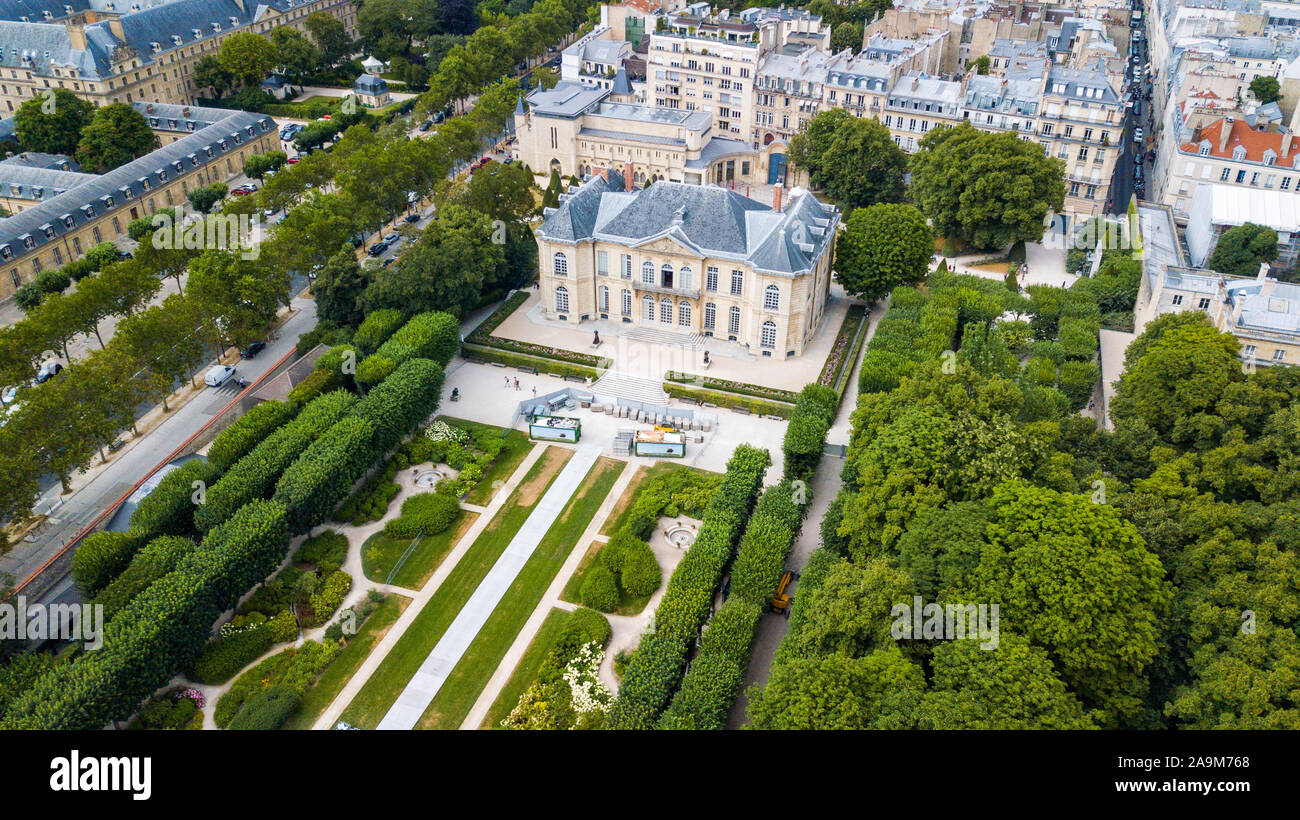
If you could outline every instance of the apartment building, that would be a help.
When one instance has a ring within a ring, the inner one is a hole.
[[[68,179],[68,188],[0,221],[0,300],[12,296],[15,290],[45,269],[58,267],[83,255],[92,245],[125,237],[130,221],[185,203],[190,189],[230,178],[241,171],[244,160],[251,155],[280,148],[274,120],[269,116],[233,110],[197,108],[140,103],[160,137],[159,149],[102,175],[78,174],[79,179]],[[13,171],[0,170],[0,178]]]
[[[807,193],[771,207],[727,189],[663,182],[637,191],[628,173],[601,167],[581,186],[564,195],[558,208],[546,210],[543,223],[535,230],[540,262],[540,289],[546,317],[572,325],[591,319],[609,319],[643,327],[735,341],[757,355],[786,358],[801,355],[824,321],[831,276],[832,247],[840,213]]]
[[[647,57],[647,100],[655,106],[711,113],[718,132],[749,141],[757,149],[759,136],[754,126],[754,80],[761,58],[785,46],[826,48],[829,43],[829,28],[822,25],[820,18],[801,9],[748,9],[735,16],[725,9],[713,13],[706,2],[687,6],[685,11],[659,18],[655,32],[651,32]]]
[[[1124,105],[1103,70],[1095,69],[1077,69],[1051,66],[1043,90],[1038,123],[1038,140],[1048,154],[1063,160],[1066,167],[1066,194],[1064,211],[1077,219],[1106,214],[1109,188],[1120,152],[1120,142],[1123,138]]]
[[[1293,269],[1300,260],[1300,192],[1275,190],[1257,191],[1213,183],[1204,183],[1198,186],[1189,209],[1186,237],[1190,260],[1195,267],[1205,265],[1212,256],[1222,235],[1229,230],[1249,223],[1272,229],[1277,235],[1278,254],[1274,264],[1280,269]]]
[[[913,72],[906,72],[886,95],[881,120],[891,132],[894,142],[909,153],[918,150],[920,139],[933,128],[943,125],[954,126],[962,122],[962,107],[964,100],[964,85],[962,81],[940,79]]]
[[[708,112],[614,102],[609,90],[563,81],[550,90],[536,90],[515,111],[515,157],[537,173],[546,175],[554,168],[564,176],[588,177],[600,167],[626,168],[626,177],[638,186],[664,180],[696,185],[705,184],[751,183],[766,179],[768,151],[755,150],[750,144],[718,130]]]
[[[264,34],[286,25],[304,30],[306,16],[321,10],[336,16],[355,37],[356,5],[347,0],[153,0],[5,0],[0,3],[0,113],[13,113],[21,104],[53,88],[64,88],[98,106],[110,102],[154,101],[189,104],[205,91],[193,83],[192,67],[204,55],[216,53],[224,40],[237,31]]]
[[[632,56],[633,48],[631,43],[623,39],[621,34],[609,25],[603,24],[597,26],[562,51],[560,76],[563,80],[598,88],[613,89],[614,80],[624,61]]]

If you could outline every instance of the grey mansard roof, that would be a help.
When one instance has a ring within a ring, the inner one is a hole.
[[[269,116],[240,111],[228,111],[226,117],[105,174],[96,176],[80,185],[10,217],[0,220],[0,260],[10,262],[59,239],[65,234],[110,213],[127,212],[134,204],[140,216],[145,213],[138,203],[155,186],[161,186],[178,174],[217,160],[238,149],[245,141],[274,130],[276,124]]]
[[[559,208],[549,210],[536,235],[546,240],[569,242],[604,240],[632,247],[667,236],[705,256],[744,261],[765,272],[793,275],[811,271],[823,254],[829,252],[839,218],[839,211],[806,193],[796,195],[782,212],[724,188],[663,181],[637,191],[624,192],[621,175],[610,171],[608,183],[598,174],[576,191],[565,196]]]

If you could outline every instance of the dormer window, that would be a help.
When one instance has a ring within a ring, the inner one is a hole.
[[[189,157],[190,162],[193,167],[198,167],[200,163],[198,157],[194,154],[190,154]]]
[[[221,27],[220,23],[214,21],[210,24],[214,33],[218,33],[222,31],[222,27]]]
[[[43,11],[43,16],[46,21],[49,21],[53,19],[52,11],[47,10]]]
[[[51,225],[47,224],[42,226],[42,230],[45,235],[47,239],[53,239],[55,235],[54,229]]]
[[[1241,161],[1246,159],[1246,150],[1243,146],[1239,145],[1234,148],[1232,157],[1234,161]]]
[[[1276,152],[1270,148],[1264,154],[1263,161],[1266,166],[1271,166],[1275,165],[1277,156]]]
[[[29,235],[25,235],[23,238],[23,244],[26,249],[33,249],[35,246],[35,241],[33,237]]]
[[[227,143],[225,139],[222,139],[217,142],[219,147],[223,152],[228,149]]]
[[[82,207],[83,213],[89,218],[94,218],[96,214],[95,210],[93,205],[88,204]]]
[[[158,42],[154,42],[150,41],[150,46],[153,53],[159,53],[161,50],[161,44]]]
[[[105,195],[102,199],[104,200],[106,208],[110,209],[114,207],[114,198],[110,195]]]
[[[75,221],[73,216],[69,214],[65,214],[63,218],[64,223],[66,227],[70,229],[74,227]]]
[[[1198,153],[1201,156],[1209,156],[1211,151],[1211,145],[1208,140],[1204,140],[1199,144]]]
[[[0,247],[0,258],[7,260],[11,259],[13,255],[12,249],[9,244],[6,244]]]
[[[142,177],[138,179],[138,180],[144,190],[147,191],[151,189],[151,184],[147,177]]]
[[[160,182],[166,181],[167,177],[167,173],[166,169],[160,169],[156,172]]]
[[[195,39],[198,40],[202,38],[202,33],[201,29],[197,28],[193,28],[192,33]]]
[[[182,161],[178,160],[173,163],[174,170],[179,174],[183,172],[184,167]]]
[[[133,192],[131,188],[127,186],[123,186],[120,190],[123,195],[124,199],[129,199],[133,198]]]
[[[204,147],[204,152],[208,158],[212,158],[214,155],[214,150],[211,145]]]

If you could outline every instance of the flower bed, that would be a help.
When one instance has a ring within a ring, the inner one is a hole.
[[[596,380],[604,371],[605,362],[597,359],[599,369],[578,364],[572,364],[548,358],[509,352],[507,350],[465,343],[462,347],[462,356],[475,358],[488,362],[495,362],[515,367],[529,367],[541,373],[559,376],[574,376]]]
[[[851,370],[858,351],[861,349],[862,340],[858,334],[866,319],[866,308],[861,305],[853,305],[849,309],[841,325],[831,351],[828,355],[821,372],[818,383],[835,389],[841,398],[847,386],[846,371]]]
[[[790,391],[728,380],[716,379],[689,373],[670,371],[664,374],[664,380],[700,388],[749,396],[762,399],[791,403],[795,400],[796,394]]]

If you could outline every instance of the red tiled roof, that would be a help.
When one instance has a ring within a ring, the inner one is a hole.
[[[1208,140],[1210,144],[1210,156],[1231,159],[1237,146],[1245,146],[1245,160],[1262,163],[1266,151],[1271,148],[1277,156],[1276,164],[1290,166],[1300,154],[1300,139],[1293,139],[1288,154],[1282,155],[1283,135],[1279,132],[1257,131],[1241,120],[1234,120],[1230,124],[1226,118],[1221,118],[1203,127],[1197,139],[1182,145],[1180,150],[1186,153],[1198,153],[1201,141]],[[1231,131],[1224,150],[1220,150],[1220,139],[1224,127],[1230,127]]]

